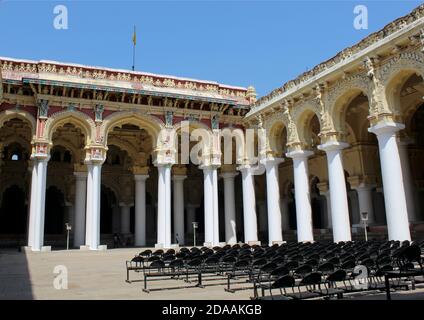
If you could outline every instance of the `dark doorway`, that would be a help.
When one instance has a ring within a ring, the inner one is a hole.
[[[60,234],[64,232],[64,196],[62,192],[57,188],[51,185],[46,191],[45,214],[45,234]]]
[[[114,192],[110,189],[102,185],[101,191],[100,224],[100,234],[112,234],[112,226],[113,208],[116,204],[116,198]]]
[[[3,194],[0,212],[0,218],[2,222],[0,225],[0,233],[5,234],[26,234],[27,216],[27,206],[25,203],[25,194],[23,190],[19,187],[15,185],[12,185],[5,190]]]

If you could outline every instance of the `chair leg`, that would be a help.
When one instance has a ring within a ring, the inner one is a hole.
[[[390,290],[390,286],[389,279],[387,275],[385,275],[385,279],[386,295],[386,300],[391,300]]]

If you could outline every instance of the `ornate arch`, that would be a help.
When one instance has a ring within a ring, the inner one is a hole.
[[[381,67],[379,74],[381,83],[384,88],[384,98],[387,104],[388,109],[396,115],[400,115],[402,112],[400,104],[400,90],[410,76],[415,74],[424,79],[424,56],[422,53],[414,52],[404,52],[392,58]]]
[[[137,151],[135,147],[130,143],[127,141],[116,136],[115,136],[108,138],[108,145],[114,145],[118,147],[122,150],[126,151],[133,161],[136,161],[137,159]]]
[[[370,95],[370,83],[368,79],[365,74],[357,74],[351,76],[340,82],[339,82],[333,87],[329,90],[326,103],[328,107],[327,111],[330,117],[331,122],[336,130],[341,131],[344,123],[347,109],[347,107],[353,99],[357,97],[360,93],[364,94],[368,98]]]
[[[282,146],[283,150],[277,150],[279,145],[278,141],[277,140],[278,136],[277,133],[283,132],[284,128],[288,131],[288,127],[284,118],[281,112],[277,112],[267,121],[265,123],[266,134],[268,139],[268,144],[271,150],[275,152],[282,151],[283,153],[288,141],[288,132],[286,132],[287,136],[286,137],[285,145]]]
[[[137,111],[122,111],[113,113],[104,119],[102,124],[100,127],[100,136],[103,140],[104,144],[107,145],[108,134],[113,127],[118,126],[125,124],[132,124],[140,126],[148,132],[152,136],[155,143],[154,148],[157,147],[160,134],[161,130],[165,128],[163,122],[159,119],[153,116]]]
[[[2,141],[2,145],[3,147],[13,143],[18,143],[24,147],[27,148],[28,152],[31,153],[32,147],[31,142],[26,140],[23,138],[17,135],[9,135]]]
[[[308,139],[308,135],[311,128],[308,127],[308,124],[315,114],[319,120],[320,131],[322,127],[322,111],[320,106],[317,101],[313,100],[307,100],[295,105],[293,108],[293,114],[292,118],[296,128],[299,141],[300,142],[306,145],[309,145]]]
[[[383,86],[387,87],[390,82],[401,72],[407,70],[413,71],[419,75],[424,78],[424,54],[419,52],[405,52],[393,57],[386,62],[381,68],[379,74],[381,82]]]
[[[79,111],[71,111],[68,110],[55,113],[47,119],[45,126],[45,137],[48,141],[52,141],[53,134],[57,128],[67,123],[71,123],[82,129],[85,136],[85,144],[88,145],[93,141],[95,141],[96,126],[93,120],[87,115]]]
[[[36,120],[33,115],[26,111],[17,109],[13,109],[15,110],[7,110],[0,112],[0,128],[8,121],[14,118],[17,118],[25,121],[29,123],[31,130],[32,136],[34,136],[36,131]]]

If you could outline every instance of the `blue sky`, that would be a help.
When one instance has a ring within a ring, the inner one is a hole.
[[[70,1],[36,1],[0,0],[0,55],[18,58],[54,60],[100,66],[130,69],[132,65],[132,26],[137,25],[136,70],[216,81],[227,84],[245,86],[254,85],[260,97],[308,69],[333,56],[342,49],[353,44],[393,20],[406,14],[419,5],[420,1],[245,1]],[[353,8],[360,3],[368,7],[369,30],[356,30],[353,26],[354,15]],[[58,3],[68,7],[68,30],[58,30],[53,27],[54,16],[53,9]]]

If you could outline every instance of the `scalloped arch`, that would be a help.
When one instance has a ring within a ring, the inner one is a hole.
[[[93,141],[95,141],[96,126],[93,120],[87,115],[79,111],[69,111],[67,110],[54,113],[46,122],[45,127],[45,131],[44,136],[48,141],[52,141],[53,134],[57,128],[67,123],[71,123],[82,129],[85,136],[85,142],[87,146]]]

